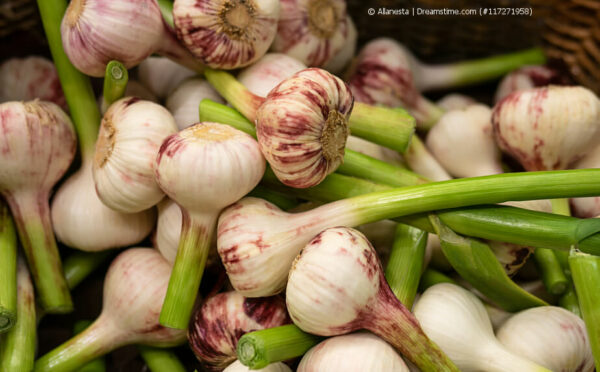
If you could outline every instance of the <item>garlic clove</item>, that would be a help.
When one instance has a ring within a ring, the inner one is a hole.
[[[427,136],[426,145],[443,167],[454,177],[472,177],[503,173],[500,158],[500,152],[495,143],[491,121],[492,110],[486,106],[477,104],[462,110],[454,110],[444,113],[437,123],[429,132]]]
[[[551,85],[566,85],[569,83],[567,78],[558,71],[549,67],[541,65],[533,65],[529,66],[524,66],[509,73],[500,81],[494,97],[494,102],[498,102],[500,101],[513,92]]]
[[[267,53],[254,64],[243,69],[237,77],[237,80],[245,86],[252,93],[261,97],[266,97],[271,90],[281,82],[298,72],[307,68],[307,66],[298,60],[285,54],[279,53]]]
[[[329,338],[310,349],[303,357],[296,372],[342,371],[383,371],[408,372],[409,370],[406,364],[397,352],[390,345],[380,338],[369,332],[358,332],[350,334]]]
[[[102,120],[92,167],[96,190],[100,199],[106,205],[110,208],[123,213],[137,213],[152,207],[163,198],[164,194],[155,181],[154,170],[154,162],[160,146],[165,138],[178,131],[175,121],[167,109],[157,104],[134,97],[127,97],[114,102],[104,115]]]
[[[273,51],[287,54],[310,66],[321,67],[325,65],[341,52],[351,36],[351,26],[346,11],[346,2],[342,0],[286,0],[281,2],[281,10],[277,30],[277,35],[272,46]]]
[[[172,114],[180,131],[198,122],[199,116],[199,104],[204,99],[209,99],[219,103],[226,103],[223,99],[212,87],[207,81],[199,77],[195,77],[184,81],[172,91],[166,101],[166,107]]]
[[[600,102],[593,92],[583,87],[568,87],[551,86],[512,93],[494,106],[492,121],[496,140],[501,149],[517,159],[528,171],[564,169],[581,158],[598,143],[600,128]]]
[[[293,372],[286,364],[279,362],[270,364],[264,368],[258,369],[252,369],[252,370],[248,367],[243,365],[238,359],[223,370],[223,372],[250,372],[254,371],[261,372]]]
[[[477,104],[476,100],[468,96],[462,94],[456,93],[452,93],[447,95],[446,95],[436,102],[436,106],[437,105],[444,110],[460,110],[465,109],[470,106]]]
[[[545,306],[525,310],[518,313],[509,318],[500,328],[497,333],[498,340],[508,349],[514,353],[531,360],[553,371],[576,372],[594,371],[594,361],[585,325],[582,319],[567,310],[553,306]]]
[[[195,57],[200,59],[203,63],[213,68],[228,69],[233,69],[249,65],[264,55],[275,37],[280,8],[279,1],[275,0],[217,0],[211,1],[175,0],[173,10],[174,21],[178,36]]]
[[[185,80],[195,75],[196,72],[177,63],[165,57],[151,56],[140,63],[138,67],[138,78],[141,83],[150,90],[152,94],[161,99],[167,98],[175,88],[181,84]],[[126,96],[138,96],[131,94],[126,94]]]
[[[301,71],[282,82],[270,92],[265,102],[259,107],[256,118],[257,135],[261,150],[279,180],[290,187],[304,188],[317,185],[329,174],[336,170],[343,160],[346,139],[349,133],[348,121],[353,105],[353,97],[345,83],[324,70],[312,68]]]

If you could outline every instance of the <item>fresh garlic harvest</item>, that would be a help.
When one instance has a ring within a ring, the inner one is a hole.
[[[51,61],[45,58],[36,56],[30,56],[25,58],[12,58],[7,60],[0,65],[0,102],[11,101],[29,101],[37,98],[43,101],[53,102],[66,110],[66,102],[55,66]]]
[[[598,144],[600,129],[600,102],[593,92],[581,86],[571,87],[549,86],[510,94],[494,107],[492,121],[496,140],[501,149],[517,159],[527,171],[566,169]]]
[[[462,110],[454,110],[444,113],[435,126],[429,131],[426,141],[426,145],[443,167],[454,177],[472,177],[503,173],[500,158],[500,151],[495,143],[491,121],[492,110],[486,106],[478,104]]]
[[[163,198],[164,194],[155,181],[154,172],[154,162],[161,144],[166,137],[178,131],[174,119],[167,109],[157,104],[134,97],[127,97],[114,102],[103,116],[96,146],[93,165],[93,176],[97,193],[101,201],[111,209],[124,213],[133,213],[140,212],[154,206]]]
[[[305,188],[319,184],[326,176],[336,170],[343,160],[346,139],[349,133],[348,121],[353,105],[353,97],[345,83],[338,78],[322,69],[310,68],[301,71],[282,82],[269,93],[265,102],[259,107],[256,117],[257,135],[261,150],[279,180],[290,187]]]
[[[344,47],[351,37],[351,26],[346,10],[346,2],[342,0],[282,0],[279,21],[277,28],[277,35],[272,46],[273,51],[287,54],[309,66],[322,67],[332,60]]]
[[[351,228],[339,227],[324,230],[312,239],[297,257],[289,273],[289,278],[286,290],[286,303],[292,321],[305,332],[323,336],[331,336],[344,334],[361,329],[369,330],[385,340],[424,371],[459,371],[435,343],[428,338],[413,315],[394,295],[386,281],[381,266],[374,249],[361,233]]]
[[[92,164],[91,159],[83,162],[81,168],[68,179],[57,191],[52,201],[51,208],[52,222],[57,239],[70,247],[86,251],[98,251],[128,246],[139,242],[150,234],[156,220],[156,212],[153,208],[136,213],[130,214],[121,213],[113,210],[106,206],[99,198],[96,190],[92,173]]]
[[[140,344],[159,347],[167,347],[179,345],[185,341],[185,331],[162,327],[158,321],[158,316],[166,291],[171,267],[156,250],[147,248],[130,248],[121,253],[111,264],[107,272],[104,283],[102,312],[98,318],[84,331],[37,360],[35,366],[35,371],[75,371],[88,362],[119,347],[131,344]]]
[[[151,56],[141,62],[138,67],[138,80],[152,92],[157,97],[161,99],[167,98],[175,88],[181,84],[185,80],[195,75],[197,73],[165,57]]]
[[[543,65],[534,65],[530,66],[524,66],[507,74],[500,82],[497,89],[493,101],[498,102],[513,92],[551,85],[565,85],[569,83],[566,76],[561,75],[559,71]]]
[[[309,350],[303,357],[296,372],[342,371],[383,371],[408,372],[409,370],[405,363],[398,353],[390,345],[380,338],[368,332],[359,332],[330,338],[323,341]]]
[[[499,342],[494,335],[491,322],[481,301],[472,293],[456,285],[448,283],[441,283],[431,287],[424,292],[414,307],[413,312],[427,335],[454,361],[460,370],[465,372],[474,371],[502,372],[509,371],[523,371],[550,372],[545,368],[516,354],[512,353]]]
[[[462,94],[456,93],[452,93],[447,95],[446,95],[436,102],[436,105],[444,110],[460,110],[465,109],[470,106],[477,104],[476,100],[468,96]]]
[[[553,306],[545,306],[525,310],[518,313],[509,318],[500,328],[497,333],[498,340],[510,351],[539,364],[553,371],[574,372],[590,372],[594,370],[594,361],[585,325],[582,319],[565,309]]]
[[[586,198],[574,198],[570,200],[574,215],[581,218],[591,218],[600,215],[600,197],[590,197]],[[600,146],[596,146],[580,160],[574,164],[574,169],[596,168],[600,168]]]
[[[237,359],[236,349],[239,338],[246,333],[258,330],[275,327],[291,323],[283,299],[279,297],[253,298],[246,298],[237,292],[233,291],[218,294],[208,299],[193,315],[188,332],[189,345],[199,361],[212,370],[221,370]]]
[[[35,100],[28,102],[7,102],[0,105],[0,154],[0,193],[8,203],[16,225],[20,241],[26,256],[42,307],[49,312],[62,313],[71,311],[73,307],[67,284],[65,280],[58,250],[53,232],[48,201],[52,188],[66,172],[72,161],[76,150],[76,135],[71,121],[57,104]]]
[[[199,71],[202,67],[177,41],[174,35],[163,20],[158,4],[155,0],[134,0],[130,1],[108,0],[73,0],[69,4],[61,25],[61,31],[63,46],[65,52],[74,66],[85,74],[97,77],[104,76],[106,65],[110,60],[117,60],[124,64],[127,69],[134,67],[155,51]]]
[[[166,101],[166,106],[173,116],[180,131],[198,122],[199,116],[199,104],[204,99],[210,99],[219,103],[226,103],[223,99],[212,87],[207,81],[199,77],[186,80],[177,87],[169,96]]]
[[[243,69],[237,76],[237,80],[245,86],[252,93],[261,97],[266,97],[270,91],[282,81],[290,77],[296,73],[307,68],[307,66],[298,60],[285,54],[277,53],[267,53],[255,63]]]
[[[240,362],[237,360],[231,364],[222,371],[225,372],[254,372],[252,371],[261,372],[292,372],[292,370],[285,364],[281,362],[273,363],[263,368],[257,370],[255,369],[251,369]]]
[[[175,0],[173,10],[173,17],[178,36],[194,56],[210,67],[224,69],[233,69],[249,65],[264,55],[275,38],[280,9],[279,0]]]

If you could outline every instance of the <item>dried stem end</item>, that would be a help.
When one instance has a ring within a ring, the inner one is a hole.
[[[348,122],[345,116],[337,110],[330,110],[321,135],[321,140],[323,151],[323,155],[327,162],[342,162],[343,160],[346,141],[349,134],[348,126]]]
[[[96,146],[96,151],[94,157],[94,163],[98,168],[102,168],[106,163],[110,157],[114,148],[115,144],[116,130],[111,120],[106,118],[106,115],[102,120],[101,128],[98,136],[98,140]]]
[[[256,6],[252,0],[231,0],[225,1],[218,15],[218,16],[222,30],[233,40],[245,41],[249,41],[249,36],[247,31],[254,20],[256,15]]]
[[[72,0],[69,5],[65,14],[67,27],[73,27],[77,24],[82,13],[85,7],[86,0]]]
[[[308,12],[309,28],[312,33],[318,37],[325,39],[329,39],[332,37],[338,26],[339,21],[335,7],[330,0],[310,0],[308,7]]]

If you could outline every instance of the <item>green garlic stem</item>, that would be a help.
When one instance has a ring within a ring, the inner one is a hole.
[[[428,288],[436,284],[442,283],[446,283],[457,284],[454,280],[445,274],[437,270],[431,268],[427,268],[423,273],[420,279],[419,286],[419,291],[424,291]]]
[[[251,191],[246,195],[249,196],[260,198],[268,201],[274,204],[283,210],[288,210],[293,208],[297,206],[301,202],[296,198],[290,197],[286,194],[274,191],[260,185],[258,185]],[[274,175],[269,167],[270,174]]]
[[[104,114],[110,105],[124,96],[128,81],[128,71],[122,63],[118,61],[113,60],[108,63],[106,67],[103,88],[102,111]]]
[[[78,369],[78,372],[106,372],[106,365],[104,357],[98,357]],[[93,322],[88,320],[79,320],[74,324],[73,331],[75,335],[80,333],[90,326]]]
[[[541,275],[544,285],[550,294],[557,295],[561,295],[567,290],[569,281],[566,277],[560,264],[555,254],[551,249],[543,248],[536,248],[533,254],[533,257],[537,268]]]
[[[88,252],[74,251],[64,260],[63,265],[66,280],[69,288],[73,289],[78,285],[95,270],[104,263],[114,254],[114,251],[107,250],[109,251],[93,252]]]
[[[16,322],[17,310],[17,239],[15,229],[8,206],[0,199],[0,334],[5,332],[12,328]]]
[[[144,361],[151,372],[186,372],[186,368],[181,362],[173,351],[166,349],[155,348],[150,346],[138,345],[137,347]]]
[[[167,24],[168,25],[172,28],[174,27],[173,14],[173,1],[169,0],[157,0],[158,4],[164,20]]]

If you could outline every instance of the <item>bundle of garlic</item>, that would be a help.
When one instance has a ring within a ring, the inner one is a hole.
[[[224,103],[224,101],[220,96],[210,85],[207,81],[199,77],[186,79],[170,93],[165,104],[166,108],[171,112],[180,131],[198,122],[198,107],[200,102],[204,99],[209,99],[216,102]]]

